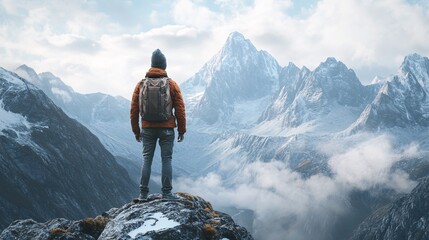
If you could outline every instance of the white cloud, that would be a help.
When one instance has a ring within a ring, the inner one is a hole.
[[[114,2],[114,6],[122,11],[127,10],[132,7],[142,7],[141,11],[135,11],[122,22],[117,22],[120,17],[109,8],[106,12],[96,2],[78,1],[66,2],[48,1],[4,1],[0,3],[3,19],[0,24],[2,30],[0,51],[3,55],[0,61],[0,65],[7,66],[24,63],[33,67],[38,71],[52,71],[79,92],[103,91],[114,95],[119,94],[128,98],[136,81],[143,76],[149,65],[150,53],[158,47],[166,53],[169,74],[180,83],[195,73],[220,49],[230,32],[239,31],[252,41],[258,49],[264,49],[276,57],[282,66],[291,61],[299,65],[314,68],[329,56],[334,56],[356,71],[363,81],[369,82],[376,74],[382,75],[394,74],[406,54],[416,52],[429,57],[429,45],[425,44],[429,36],[429,9],[416,4],[410,5],[404,0],[359,1],[323,0],[319,1],[303,16],[290,16],[287,12],[293,8],[294,1],[227,1],[218,1],[208,4],[204,1],[182,0],[171,2],[163,2],[162,8],[156,3],[137,4]],[[78,69],[86,69],[85,73],[74,73],[71,66],[79,66]],[[152,12],[146,9],[154,6]]]
[[[402,155],[393,151],[392,146],[388,137],[384,135],[372,138],[367,141],[360,143],[356,146],[344,153],[333,156],[329,161],[329,165],[335,175],[335,178],[340,182],[347,185],[352,188],[356,188],[362,190],[380,185],[395,188],[402,187],[402,183],[400,186],[389,186],[396,183],[391,180],[403,177],[403,173],[395,171],[391,173],[391,166],[400,160]],[[400,191],[404,191],[407,189],[400,189]]]
[[[343,142],[335,142],[324,144],[332,155],[328,161],[328,166],[332,172],[332,176],[319,174],[306,178],[288,168],[287,164],[279,161],[263,162],[258,161],[242,166],[234,178],[228,177],[226,181],[217,173],[212,172],[205,176],[197,179],[179,178],[175,184],[175,189],[199,195],[213,203],[215,208],[234,207],[241,209],[252,209],[255,213],[255,220],[253,224],[254,236],[258,239],[326,239],[334,228],[334,223],[350,210],[350,193],[357,190],[364,190],[374,191],[379,188],[392,189],[399,192],[409,192],[416,184],[409,180],[408,174],[393,169],[394,164],[404,157],[409,157],[408,152],[417,153],[415,145],[410,146],[408,150],[394,149],[392,139],[384,135],[378,136],[362,135]],[[224,161],[233,161],[228,158]],[[334,145],[336,150],[332,151]]]
[[[206,7],[200,4],[196,4],[195,1],[189,0],[178,0],[175,4],[173,8],[173,16],[177,24],[189,26],[198,27],[199,29],[210,28],[217,24],[221,22],[222,14],[216,14]]]
[[[227,31],[236,30],[241,31],[244,35],[252,40],[259,49],[264,49],[273,54],[283,66],[290,61],[313,68],[329,56],[333,56],[342,61],[357,71],[359,75],[364,77],[364,81],[368,82],[378,72],[373,72],[372,69],[385,70],[377,74],[393,74],[405,55],[415,52],[425,55],[429,54],[429,46],[423,42],[429,37],[427,24],[429,17],[419,6],[412,6],[403,1],[361,1],[355,0],[349,1],[325,0],[319,1],[307,18],[296,18],[286,15],[285,11],[289,6],[287,0],[284,6],[276,6],[277,2],[270,1],[256,2],[253,6],[243,9],[231,19],[227,19],[228,25],[219,27]],[[407,44],[400,40],[406,36]],[[365,73],[365,68],[371,72]]]
[[[54,94],[61,97],[63,101],[63,102],[68,103],[66,102],[71,102],[72,98],[69,94],[68,92],[58,88],[54,87],[51,90],[53,94]]]

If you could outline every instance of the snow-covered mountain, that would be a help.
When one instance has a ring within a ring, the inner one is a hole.
[[[299,182],[316,175],[322,179],[331,177],[335,173],[328,161],[333,154],[343,154],[336,146],[356,146],[362,138],[384,133],[392,137],[392,146],[399,149],[414,143],[416,148],[409,151],[429,154],[428,124],[429,62],[427,58],[414,54],[406,56],[396,75],[383,78],[376,78],[372,84],[364,86],[355,75],[354,71],[333,57],[329,57],[313,70],[290,63],[282,68],[272,56],[256,47],[240,33],[234,32],[228,38],[221,50],[192,77],[180,86],[185,99],[188,119],[188,129],[184,143],[175,144],[173,166],[177,175],[210,178],[212,172],[221,177],[208,183],[221,182],[222,186],[233,187],[241,177],[252,171],[248,166],[255,166],[254,162],[275,163],[291,172],[299,172]],[[113,97],[100,94],[85,95],[76,93],[51,74],[47,73],[37,75],[24,66],[17,71],[43,89],[57,103],[99,137],[104,145],[117,156],[123,159],[132,158],[134,150],[136,159],[140,159],[140,146],[136,146],[129,129],[128,111],[129,103]],[[405,159],[397,167],[405,172],[412,173],[416,163]],[[395,160],[400,154],[396,153],[386,156]],[[361,218],[358,207],[351,210]],[[368,212],[376,207],[369,202]],[[276,183],[284,181],[281,177],[272,181]],[[363,158],[359,151],[354,157]],[[113,128],[120,129],[117,134]]]
[[[384,134],[388,135],[397,151],[413,144],[422,156],[429,153],[428,126],[426,121],[427,103],[427,87],[429,79],[427,58],[414,54],[405,57],[397,75],[377,79],[370,85],[363,86],[352,69],[334,58],[329,57],[314,70],[303,67],[299,68],[292,63],[282,68],[253,65],[245,61],[258,55],[255,47],[242,37],[235,39],[239,34],[231,34],[222,50],[195,75],[181,85],[188,108],[190,134],[196,139],[192,142],[198,149],[189,149],[188,154],[192,155],[190,162],[198,164],[199,170],[198,175],[209,176],[212,172],[221,177],[223,186],[233,188],[242,187],[240,180],[260,162],[278,164],[298,173],[305,178],[323,175],[331,178],[334,166],[328,164],[333,155],[338,154],[365,139]],[[351,196],[344,196],[344,204],[349,206],[347,210],[347,230],[341,231],[336,229],[336,236],[350,236],[352,229],[373,210],[378,208],[378,204],[388,200],[395,196],[395,190],[388,192],[382,197],[372,196],[374,192],[384,192],[383,187],[375,186],[360,194],[374,197],[370,202],[366,202],[365,198],[357,203],[350,203]],[[278,74],[258,75],[259,82],[268,82],[272,89],[261,90],[264,94],[248,99],[244,92],[237,90],[237,86],[242,86],[246,77],[258,71],[268,73],[267,69],[277,69]],[[409,161],[406,154],[400,157],[405,159],[397,167],[403,171],[412,174],[417,165],[425,160]],[[320,230],[326,234],[322,239],[330,239],[328,229]],[[337,224],[341,224],[341,216],[325,216],[338,220]],[[197,134],[205,135],[204,141],[199,141]],[[333,221],[322,223],[335,228]],[[272,181],[280,182],[284,179],[273,177]],[[232,40],[241,44],[229,44]],[[241,59],[233,60],[232,56],[237,56]],[[353,158],[365,158],[358,154]],[[225,46],[234,46],[232,49]]]
[[[226,129],[249,129],[248,134],[263,136],[290,136],[309,133],[323,135],[343,132],[349,134],[362,130],[389,129],[393,127],[428,126],[428,115],[429,105],[427,95],[429,88],[429,60],[415,53],[405,57],[397,75],[377,80],[371,85],[363,86],[353,71],[343,63],[331,57],[328,58],[312,71],[305,67],[299,68],[292,63],[282,69],[271,55],[263,51],[258,51],[249,40],[239,33],[235,32],[230,34],[223,48],[192,77],[181,85],[187,105],[188,114],[194,123],[202,123],[203,126],[212,125],[219,134]]]
[[[309,172],[324,171],[327,157],[318,150],[318,143],[364,131],[371,131],[385,124],[386,130],[402,126],[404,135],[402,144],[407,144],[417,139],[424,139],[423,135],[411,136],[406,128],[414,125],[425,126],[425,111],[427,107],[426,90],[419,86],[427,86],[429,69],[426,58],[413,54],[406,57],[399,70],[400,74],[385,78],[367,86],[362,85],[353,70],[333,57],[329,57],[312,71],[305,67],[300,68],[291,63],[281,69],[273,58],[263,51],[258,51],[254,45],[241,34],[234,32],[228,38],[223,48],[192,77],[181,85],[190,118],[190,131],[196,134],[208,134],[205,139],[212,137],[212,141],[203,141],[205,145],[197,150],[190,149],[197,160],[191,162],[205,162],[197,166],[205,167],[205,172],[218,171],[223,162],[232,159],[240,163],[235,166],[241,168],[250,162],[279,160],[288,163],[292,168],[304,165]],[[389,99],[393,99],[395,103],[387,102],[386,91],[391,91]],[[225,175],[234,176],[229,173],[241,170],[229,168]],[[390,124],[389,121],[400,122],[405,124]],[[422,132],[417,130],[409,132]]]
[[[93,133],[98,137],[103,144],[116,158],[119,163],[128,170],[131,177],[136,180],[139,179],[141,160],[141,147],[136,142],[130,129],[129,114],[130,101],[120,96],[116,97],[101,93],[83,94],[75,92],[72,88],[65,84],[62,80],[51,73],[47,72],[38,74],[31,68],[24,64],[15,70],[18,75],[31,82],[43,90],[46,95],[47,95],[71,117],[83,124]]]
[[[428,96],[429,90],[429,59],[416,54],[406,56],[399,70],[397,75],[393,76],[392,80],[385,82],[380,89],[375,98],[365,109],[355,123],[352,124],[350,128],[353,132],[359,129],[370,129],[370,130],[391,128],[396,127],[405,128],[411,126],[421,126],[425,127],[429,126],[429,117],[428,113],[429,107],[429,100]]]
[[[342,62],[338,61],[334,58],[329,58],[324,62],[322,62],[314,71],[310,71],[304,67],[301,71],[292,63],[282,70],[282,84],[281,89],[272,102],[267,108],[260,119],[261,124],[257,128],[258,134],[272,135],[277,134],[272,131],[288,133],[297,132],[297,128],[301,126],[301,131],[314,131],[331,132],[345,130],[356,118],[368,101],[370,94],[357,78],[353,70],[347,68]],[[266,129],[271,132],[265,133]]]
[[[5,227],[14,220],[21,218],[32,218],[40,221],[55,217],[78,218],[89,215],[93,215],[129,200],[137,189],[137,185],[129,177],[126,171],[121,166],[117,164],[113,156],[105,149],[96,136],[75,120],[70,118],[44,94],[42,90],[15,74],[0,67],[0,214],[0,228]]]
[[[272,94],[278,87],[278,79],[281,68],[275,59],[265,51],[258,51],[251,42],[238,32],[233,32],[229,36],[225,44],[219,52],[207,63],[203,67],[198,73],[187,81],[181,86],[188,104],[191,117],[203,120],[206,124],[225,123],[243,127],[242,124],[252,122],[259,114],[262,109],[258,108],[248,109],[248,105],[255,106],[263,106]],[[190,98],[189,94],[195,94]],[[200,92],[203,88],[204,92]]]

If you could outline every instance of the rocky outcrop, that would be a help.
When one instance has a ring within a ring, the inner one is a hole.
[[[78,221],[73,221],[65,219],[54,219],[44,223],[38,223],[32,220],[20,220],[14,222],[1,233],[0,239],[80,239],[84,240],[103,239],[151,239],[174,240],[209,239],[250,240],[254,239],[246,229],[236,224],[229,215],[213,210],[211,204],[200,197],[184,193],[177,193],[178,200],[165,200],[161,198],[159,194],[150,195],[147,201],[141,202],[136,201],[127,204],[119,208],[114,208],[94,218],[89,218]]]

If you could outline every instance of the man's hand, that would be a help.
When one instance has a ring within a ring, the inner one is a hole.
[[[141,142],[142,141],[142,137],[141,134],[136,134],[135,137],[137,142]]]
[[[179,134],[177,140],[179,141],[177,142],[182,142],[184,139],[184,134]]]

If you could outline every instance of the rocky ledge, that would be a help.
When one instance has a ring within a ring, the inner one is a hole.
[[[144,202],[135,201],[127,204],[120,208],[113,208],[94,218],[88,218],[76,221],[59,218],[43,223],[39,223],[29,219],[15,221],[1,233],[0,239],[65,239],[69,240],[76,239],[83,240],[106,239],[145,239],[180,240],[203,239],[238,240],[253,240],[251,234],[244,228],[236,224],[229,215],[213,210],[211,204],[200,197],[184,193],[177,193],[178,200],[163,200],[159,194],[153,194]]]

